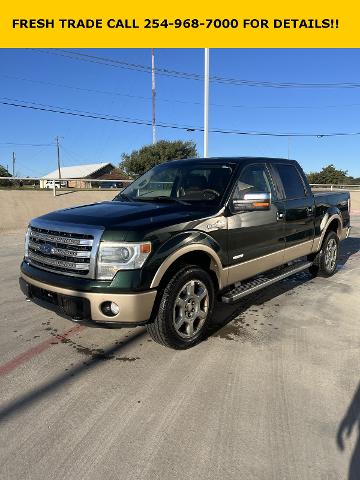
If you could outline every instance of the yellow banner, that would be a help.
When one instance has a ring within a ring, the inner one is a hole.
[[[16,2],[3,2],[1,9],[0,28],[0,47],[99,47],[115,48],[122,47],[235,47],[239,48],[252,47],[360,47],[359,22],[360,2],[301,1],[216,2],[176,1],[163,0],[123,2],[108,1],[98,2],[61,0],[61,2],[17,0]]]

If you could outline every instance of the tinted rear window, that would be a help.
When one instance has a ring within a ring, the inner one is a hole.
[[[290,199],[293,198],[300,198],[306,196],[304,185],[299,173],[295,167],[291,165],[287,165],[276,165],[278,172],[284,187],[286,198]]]

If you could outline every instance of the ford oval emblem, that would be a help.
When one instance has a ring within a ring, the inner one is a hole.
[[[42,253],[46,255],[50,255],[52,253],[53,247],[52,245],[48,244],[44,243],[46,244],[41,244],[39,248],[41,252]]]

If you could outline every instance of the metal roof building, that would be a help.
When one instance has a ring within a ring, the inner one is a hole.
[[[88,177],[95,178],[94,175],[103,175],[106,173],[108,173],[116,167],[110,163],[97,163],[93,164],[87,164],[83,165],[69,166],[61,167],[61,178],[86,178]],[[59,177],[58,169],[53,171],[42,177],[44,179],[58,179]],[[105,168],[109,166],[111,168]],[[110,170],[108,171],[104,171],[102,170]]]
[[[66,186],[73,188],[91,188],[91,183],[90,181],[101,177],[106,174],[108,174],[115,169],[114,165],[110,163],[97,163],[93,164],[89,164],[61,167],[61,179],[74,179],[74,180],[66,182]],[[59,173],[57,169],[42,177],[40,181],[40,188],[49,188],[49,180],[59,179]],[[85,180],[89,178],[89,182]]]

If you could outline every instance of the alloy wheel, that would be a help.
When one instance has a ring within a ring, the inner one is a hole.
[[[176,298],[173,310],[173,322],[175,329],[179,336],[188,339],[192,338],[198,334],[202,328],[208,315],[209,305],[209,293],[204,283],[199,280],[191,280],[184,285],[179,292]]]
[[[325,253],[325,257],[324,259],[326,268],[330,271],[334,270],[335,266],[336,266],[337,254],[338,248],[336,240],[332,237],[327,244],[326,246]]]

